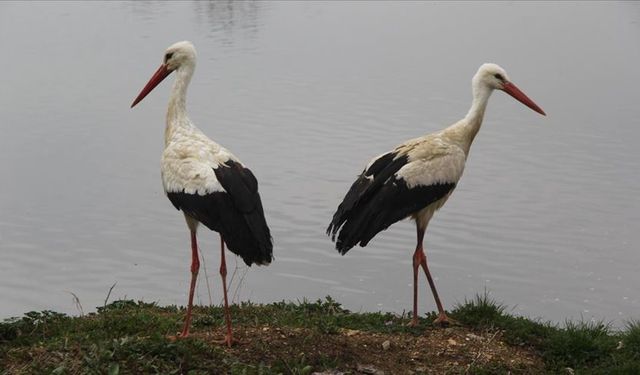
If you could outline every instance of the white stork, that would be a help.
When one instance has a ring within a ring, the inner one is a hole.
[[[233,342],[230,314],[228,304],[226,281],[225,242],[229,250],[241,257],[248,266],[253,264],[266,265],[272,261],[272,244],[270,232],[265,219],[256,179],[251,171],[247,168],[230,152],[204,135],[188,118],[186,108],[186,92],[196,66],[196,51],[192,43],[185,41],[172,44],[165,52],[164,61],[134,101],[131,108],[138,103],[172,72],[177,72],[168,106],[165,133],[165,147],[162,155],[161,168],[163,187],[171,203],[179,210],[183,211],[190,232],[192,256],[191,267],[191,279],[187,311],[183,329],[179,336],[187,337],[189,332],[194,291],[199,268],[199,261],[196,235],[199,222],[219,233],[221,250],[220,272],[224,295],[225,318],[227,331],[223,342],[230,346]]]
[[[463,119],[440,131],[404,142],[391,151],[372,159],[350,188],[334,215],[326,233],[336,242],[336,249],[343,255],[356,244],[364,247],[377,234],[396,222],[408,217],[415,219],[417,231],[417,244],[413,257],[413,307],[412,326],[417,324],[417,289],[418,267],[423,268],[440,314],[434,323],[447,325],[450,321],[443,308],[428,268],[423,248],[423,239],[426,228],[435,211],[442,207],[455,188],[462,175],[471,144],[480,128],[489,98],[495,89],[502,90],[538,113],[545,115],[544,111],[539,107],[511,82],[504,69],[495,64],[482,64],[472,79],[473,102],[469,111]]]

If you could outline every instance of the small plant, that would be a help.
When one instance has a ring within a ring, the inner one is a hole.
[[[506,307],[492,299],[486,291],[481,295],[476,295],[474,299],[470,300],[466,300],[463,304],[456,305],[452,314],[454,318],[462,323],[474,326],[480,326],[485,327],[494,325],[502,320]]]
[[[610,327],[600,322],[578,322],[580,323],[567,322],[565,329],[557,329],[550,334],[544,343],[544,350],[543,357],[551,364],[555,367],[560,368],[564,367],[577,368],[591,366],[601,361],[608,360],[611,354],[617,346],[617,341],[615,337],[611,335]]]
[[[637,320],[628,322],[626,327],[626,331],[621,342],[622,344],[622,349],[626,352],[633,358],[640,361],[640,321]]]

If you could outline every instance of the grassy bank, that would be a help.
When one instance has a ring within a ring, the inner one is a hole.
[[[407,327],[409,318],[386,313],[351,313],[328,297],[320,301],[294,303],[282,302],[266,305],[244,304],[233,307],[235,334],[243,342],[230,349],[214,343],[223,336],[223,315],[220,307],[199,307],[194,310],[193,337],[178,341],[173,337],[181,328],[184,309],[127,300],[117,301],[83,317],[72,317],[50,311],[34,312],[0,323],[0,364],[5,374],[36,373],[70,374],[85,373],[111,374],[138,373],[185,374],[310,374],[316,372],[335,374],[477,373],[484,374],[523,373],[640,374],[640,323],[630,323],[623,332],[613,332],[605,324],[569,323],[563,328],[506,314],[504,307],[484,297],[478,297],[455,308],[450,315],[461,324],[447,328],[434,327],[429,323],[436,315],[421,319],[419,327]]]

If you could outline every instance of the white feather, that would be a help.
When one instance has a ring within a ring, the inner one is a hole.
[[[449,143],[442,139],[438,133],[426,137],[422,137],[405,143],[401,148],[407,148],[408,162],[396,173],[396,177],[404,179],[409,189],[418,186],[428,186],[437,184],[452,183],[457,183],[461,177],[463,172],[466,159],[466,154],[460,147],[455,144]]]
[[[161,166],[163,186],[166,192],[182,192],[203,195],[215,192],[226,192],[216,177],[214,169],[216,169],[230,160],[240,163],[238,159],[229,151],[211,140],[193,125],[190,132],[174,132],[165,149],[162,156]]]

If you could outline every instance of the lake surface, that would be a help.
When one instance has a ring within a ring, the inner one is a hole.
[[[502,64],[514,81],[549,114],[544,118],[499,91],[493,94],[482,128],[472,148],[463,180],[445,207],[434,217],[426,236],[426,250],[439,292],[447,308],[485,291],[518,314],[559,322],[569,319],[603,319],[619,326],[640,315],[640,91],[640,6],[636,3],[472,3],[175,2],[136,2],[0,3],[1,84],[0,171],[3,186],[0,202],[0,318],[15,316],[27,311],[49,309],[77,315],[76,295],[85,313],[103,304],[112,284],[116,284],[108,299],[127,298],[186,305],[190,257],[188,232],[182,216],[163,195],[159,170],[165,112],[171,77],[132,111],[129,106],[161,61],[165,48],[178,40],[192,40],[198,49],[198,65],[189,94],[190,117],[205,133],[235,153],[256,174],[275,245],[275,260],[270,267],[246,267],[232,256],[227,259],[236,274],[230,287],[235,301],[265,302],[322,298],[328,294],[354,311],[411,311],[411,256],[415,246],[414,224],[405,220],[378,235],[366,248],[355,248],[342,258],[323,233],[339,201],[369,159],[410,138],[441,129],[465,115],[471,102],[470,79],[482,62]],[[220,298],[218,234],[202,230],[199,239],[207,273],[200,273],[196,302],[219,304]],[[421,276],[420,313],[436,309],[432,298]]]

